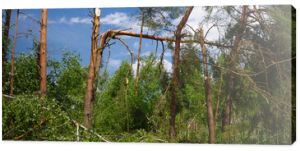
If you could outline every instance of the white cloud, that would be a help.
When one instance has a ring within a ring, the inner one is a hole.
[[[140,21],[137,16],[139,15],[131,15],[121,12],[115,12],[110,14],[109,14],[103,17],[101,17],[100,22],[103,24],[108,25],[112,25],[122,30],[123,29],[130,29],[130,31],[136,32],[140,32]],[[143,32],[149,34],[150,32],[148,28],[147,27],[143,27]]]
[[[138,32],[140,31],[140,22],[136,16],[131,16],[125,13],[121,12],[114,12],[103,17],[102,15],[100,18],[100,23],[106,25],[111,25],[119,29],[131,29],[131,31]],[[49,20],[48,22],[51,24],[91,24],[92,17],[75,17],[67,18],[64,16],[60,18],[56,20]],[[145,27],[144,27],[144,31],[147,32],[149,28]]]
[[[67,18],[64,16],[62,17],[57,20],[49,20],[48,23],[51,24],[70,24],[68,25],[77,24],[91,24],[91,22],[92,18],[86,17],[75,17]]]
[[[115,25],[122,26],[122,23],[126,23],[130,20],[131,20],[127,14],[120,12],[116,12],[114,13],[106,15],[104,18],[101,18],[101,23],[106,24],[110,24]]]
[[[109,25],[113,25],[119,28],[124,29],[130,29],[136,32],[140,30],[139,22],[137,18],[134,16],[129,16],[128,14],[121,12],[116,12],[107,15],[100,19],[100,22],[103,24]]]
[[[91,18],[85,17],[87,18],[74,17],[70,18],[71,25],[72,24],[90,24],[91,22]]]

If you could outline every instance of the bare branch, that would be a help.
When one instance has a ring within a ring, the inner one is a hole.
[[[132,66],[134,61],[134,57],[133,52],[130,48],[126,43],[126,42],[119,37],[114,37],[114,39],[116,39],[120,41],[127,49],[129,54],[130,54],[131,58],[131,68]]]

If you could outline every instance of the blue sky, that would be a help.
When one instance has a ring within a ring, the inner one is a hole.
[[[91,33],[92,24],[91,23],[92,18],[88,14],[94,9],[49,9],[48,14],[47,50],[48,54],[47,58],[60,59],[63,53],[68,51],[72,51],[81,56],[81,63],[84,67],[88,65],[90,57]],[[131,28],[129,31],[139,32],[140,28],[139,25],[140,23],[137,18],[139,14],[139,8],[101,8],[101,17],[100,19],[101,25],[100,29],[102,33],[110,29],[126,29]],[[17,40],[16,55],[23,53],[28,53],[33,44],[32,43],[32,39],[39,40],[39,33],[40,25],[36,22],[40,20],[41,9],[22,9],[19,20],[19,31],[20,35]],[[109,48],[111,52],[110,62],[108,66],[110,73],[113,73],[119,66],[122,60],[130,60],[127,50],[120,42],[116,41],[115,45],[114,45]],[[196,7],[193,11],[188,22],[189,25],[196,29],[203,18],[205,13],[201,7]],[[150,52],[155,52],[156,45],[156,41],[148,40],[143,40],[141,56],[146,56],[150,54]],[[139,38],[121,37],[126,41],[129,46],[134,52],[135,56],[137,54]],[[165,57],[165,62],[167,70],[171,70],[171,50],[167,50]],[[16,10],[13,10],[11,24],[14,25],[16,13]],[[212,30],[211,34],[208,35],[208,39],[216,37],[216,31]],[[33,36],[26,37],[21,33],[28,33],[30,30]],[[108,47],[104,52],[104,62],[107,58]],[[11,39],[14,33],[14,27],[12,26],[10,33]],[[160,44],[158,47],[158,54],[159,56],[162,49]],[[180,17],[174,20],[174,25],[179,21]],[[171,34],[165,32],[163,36],[172,36]],[[144,29],[144,33],[151,33],[151,31]],[[208,28],[209,23],[203,27]]]

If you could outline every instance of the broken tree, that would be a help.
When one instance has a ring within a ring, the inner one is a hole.
[[[174,141],[176,137],[175,116],[176,118],[176,110],[177,92],[176,94],[178,87],[179,69],[180,50],[180,47],[182,35],[182,31],[193,9],[193,7],[188,7],[185,12],[180,22],[177,26],[175,33],[175,46],[173,54],[173,62],[172,66],[173,70],[172,75],[172,82],[171,93],[170,116],[171,114],[170,121],[170,129],[169,133],[172,142],[173,141]]]
[[[94,81],[97,73],[99,72],[95,72],[97,54],[97,50],[98,44],[97,46],[99,36],[100,20],[100,9],[98,8],[96,8],[93,17],[93,26],[92,30],[91,47],[91,57],[89,67],[88,76],[86,93],[84,103],[84,126],[88,128],[90,128],[92,123],[92,109],[94,94],[94,89],[95,85]]]
[[[201,28],[199,33],[200,43],[202,55],[202,59],[204,70],[204,78],[205,82],[204,86],[205,90],[205,97],[207,109],[207,115],[209,134],[209,143],[215,143],[215,121],[213,111],[213,103],[211,89],[211,82],[208,70],[207,52],[204,43],[204,36],[203,29]]]

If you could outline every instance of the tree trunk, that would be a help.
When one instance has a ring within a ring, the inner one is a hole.
[[[228,90],[225,105],[224,113],[222,121],[222,131],[224,132],[227,125],[230,125],[231,118],[232,112],[232,104],[233,106],[232,101],[233,94],[234,92],[232,91],[236,91],[234,89],[234,78],[232,74],[228,75],[230,76],[229,79],[227,88]]]
[[[99,35],[99,31],[100,21],[99,22],[100,13],[96,13],[94,14],[93,19],[93,28],[91,42],[91,57],[89,67],[88,78],[87,82],[87,86],[84,104],[84,126],[88,128],[91,128],[92,122],[92,108],[94,95],[94,91],[95,85],[94,80],[97,73],[95,71],[96,68],[95,67],[97,55],[97,49],[98,45],[97,44]],[[99,10],[95,9],[95,13]]]
[[[13,46],[11,50],[11,63],[10,78],[10,96],[13,96],[14,86],[14,59],[16,44],[16,42],[18,34],[18,24],[19,14],[19,10],[17,10],[16,18],[15,27],[15,33],[13,42]]]
[[[173,67],[172,79],[171,96],[170,113],[171,117],[170,118],[170,129],[169,133],[171,141],[175,141],[176,137],[176,129],[175,125],[176,111],[177,93],[178,87],[179,69],[180,53],[180,46],[182,34],[182,30],[184,27],[193,9],[193,7],[188,7],[186,10],[184,15],[177,27],[176,31],[175,32],[175,46],[173,54],[173,63],[172,67]]]
[[[211,84],[210,77],[208,71],[208,66],[207,57],[206,48],[204,44],[204,38],[203,29],[200,29],[200,42],[202,55],[202,59],[204,68],[204,73],[205,85],[204,83],[205,91],[205,97],[207,109],[207,115],[209,134],[209,143],[215,143],[215,122],[213,110],[213,106],[211,90]]]
[[[42,9],[41,23],[40,38],[40,90],[41,96],[43,99],[46,95],[46,72],[47,54],[47,9]]]
[[[138,92],[138,87],[139,77],[140,63],[141,59],[140,55],[142,46],[142,41],[143,37],[142,36],[143,32],[144,20],[144,13],[142,9],[140,10],[141,12],[141,24],[140,35],[139,39],[140,37],[139,43],[138,54],[137,58],[138,57],[137,63],[136,78],[134,88],[135,86],[135,93],[137,96]]]
[[[229,66],[230,69],[228,83],[228,93],[226,98],[225,107],[223,113],[222,126],[222,130],[224,133],[226,126],[230,125],[233,105],[232,102],[233,95],[235,90],[234,81],[234,73],[230,72],[236,70],[235,66],[238,61],[238,56],[240,49],[240,42],[245,30],[247,21],[247,12],[248,6],[243,6],[242,14],[241,15],[239,28],[234,40],[232,49],[230,53],[230,57]]]
[[[9,32],[10,24],[11,14],[11,10],[9,9],[8,8],[5,12],[5,21],[3,29],[3,34],[1,35],[3,35],[2,39],[3,37],[2,44],[2,84],[8,80],[4,73],[6,72],[5,69],[4,63],[7,63],[7,57],[9,42]]]

